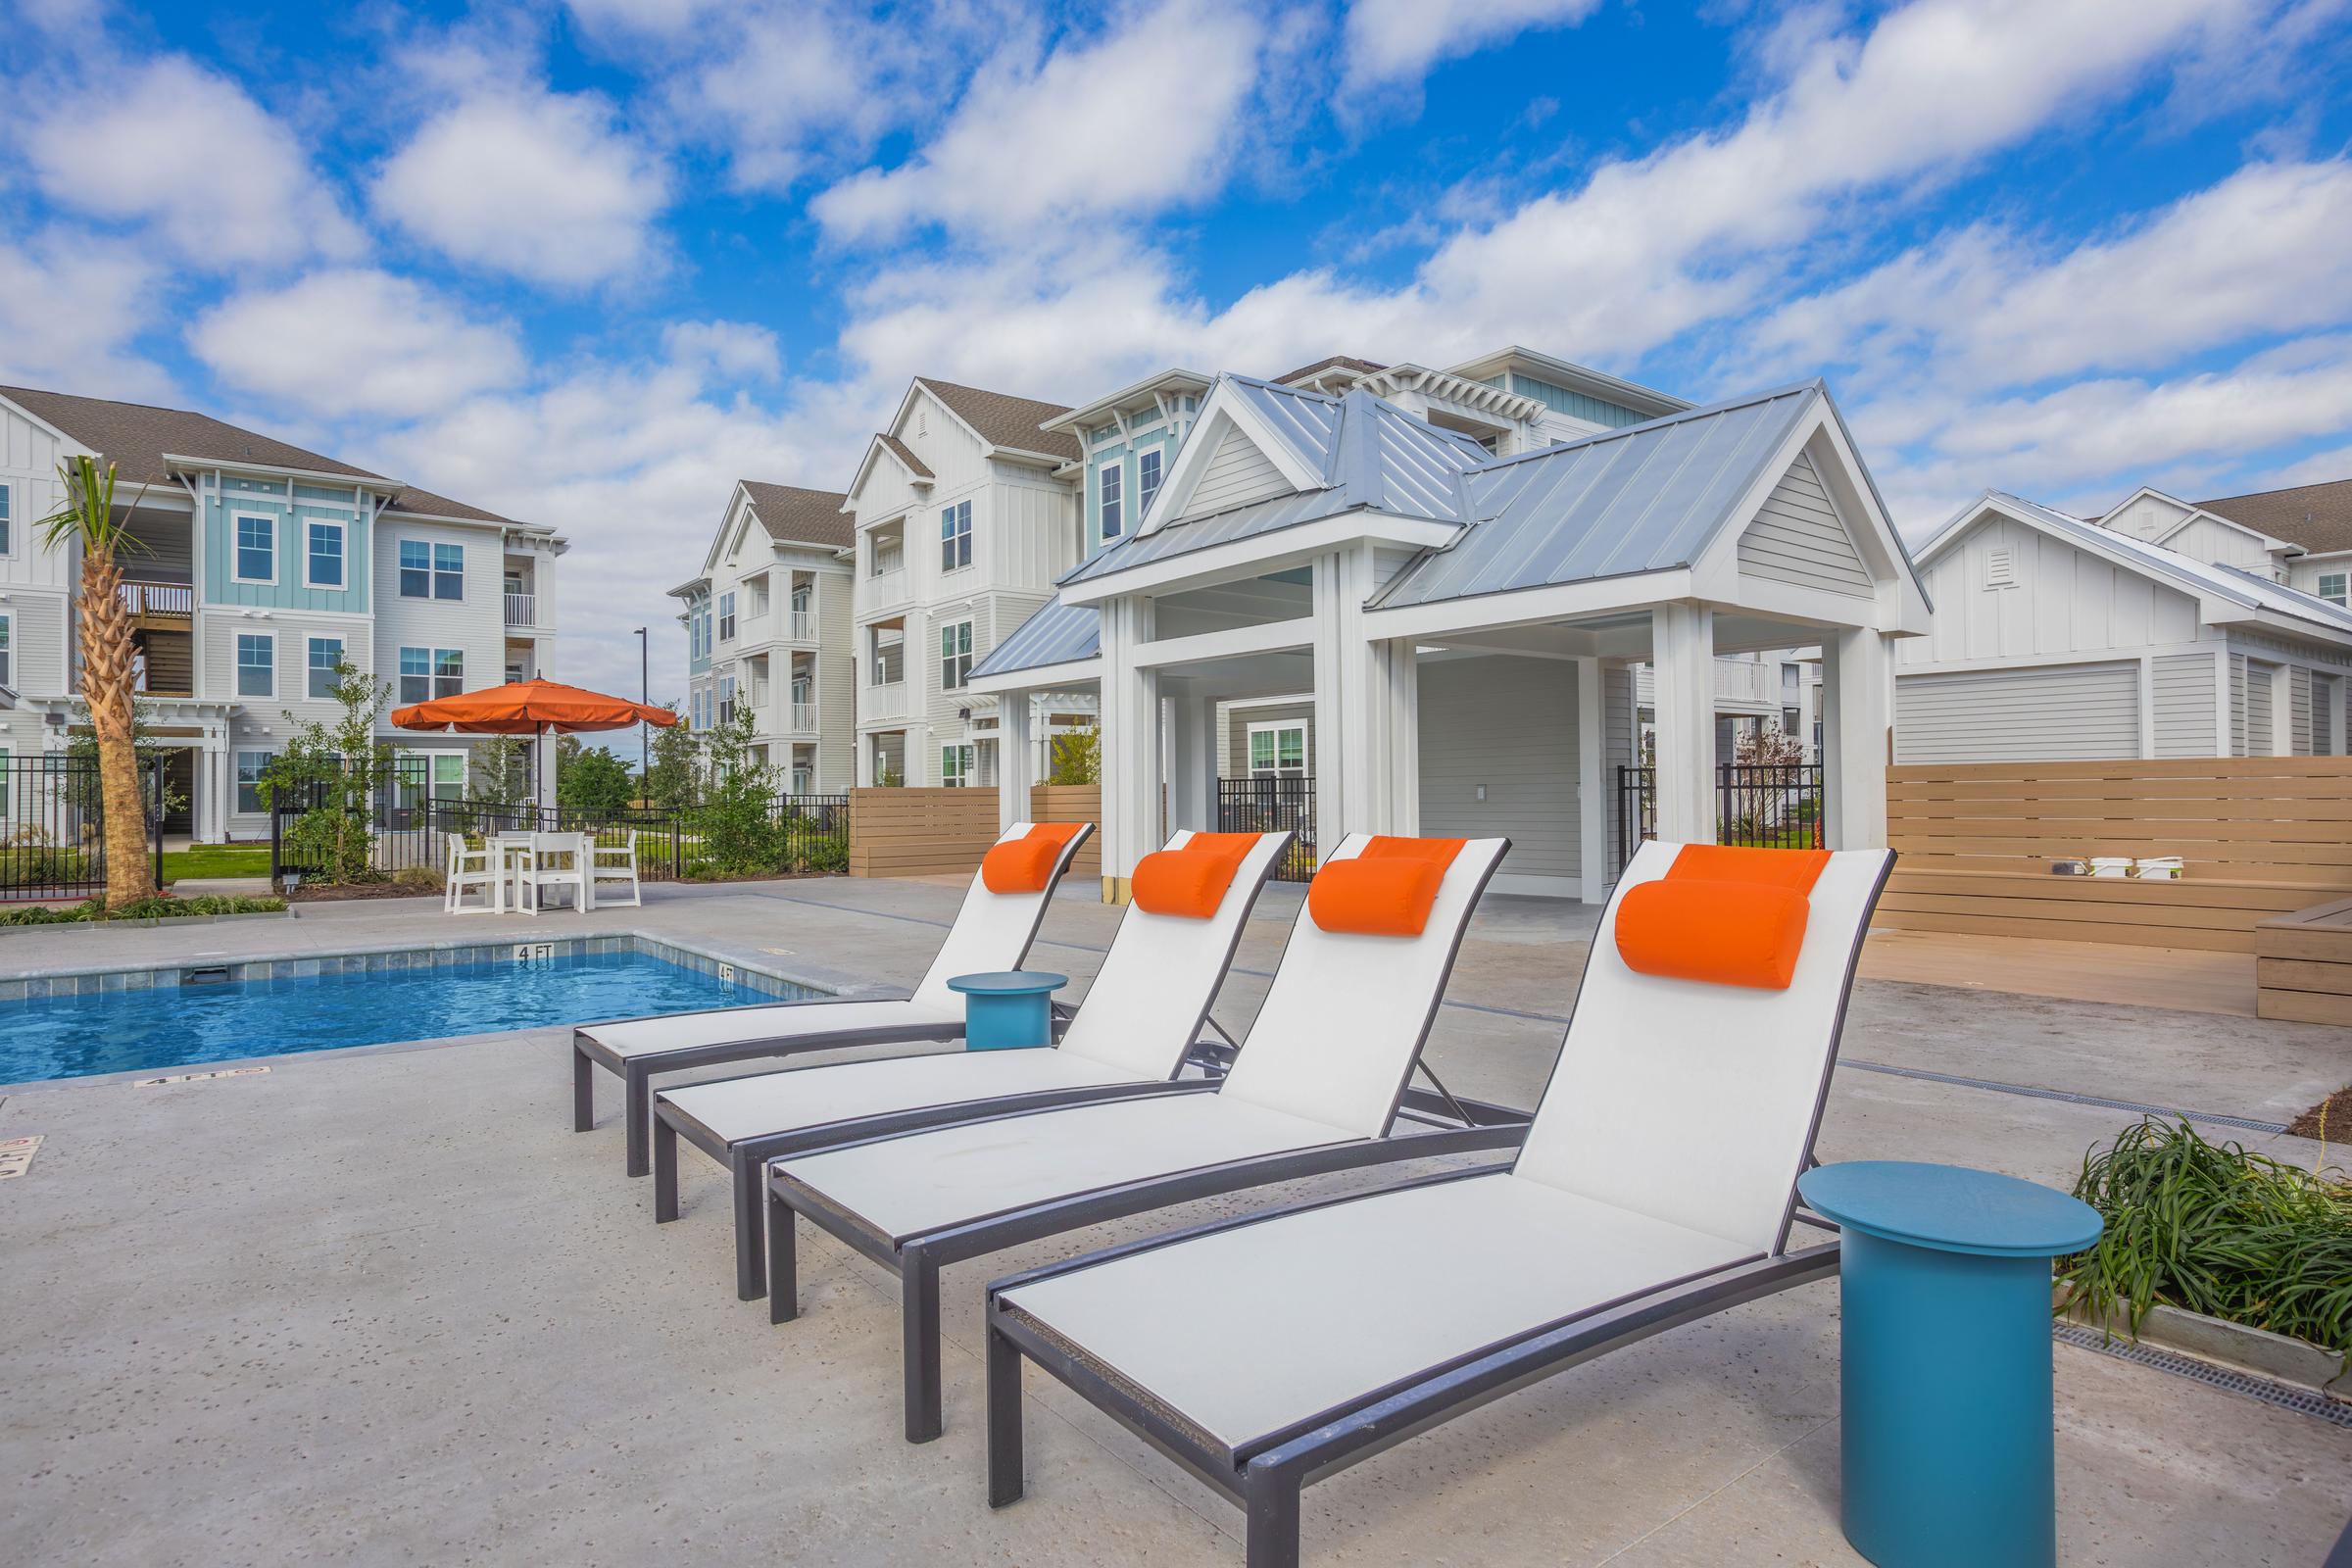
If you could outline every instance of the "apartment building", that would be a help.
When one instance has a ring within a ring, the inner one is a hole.
[[[853,536],[844,494],[746,480],[736,484],[697,577],[673,589],[689,638],[688,721],[699,730],[733,720],[740,710],[753,715],[755,750],[796,795],[847,790],[853,770],[856,696],[853,640]]]
[[[0,763],[59,755],[67,749],[79,674],[72,622],[79,552],[46,547],[35,525],[65,499],[58,466],[85,454],[117,466],[118,496],[136,545],[122,563],[146,704],[182,808],[166,826],[211,842],[267,835],[257,781],[298,724],[339,714],[325,692],[341,660],[392,686],[395,706],[550,672],[555,633],[554,564],[567,544],[552,527],[520,522],[195,413],[25,388],[0,387]],[[423,796],[462,797],[467,788],[473,742],[390,730],[383,737],[401,753],[399,782],[389,808]]]

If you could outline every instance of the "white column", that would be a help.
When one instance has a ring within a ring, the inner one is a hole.
[[[1607,793],[1610,783],[1604,753],[1604,700],[1600,662],[1596,657],[1576,660],[1578,785],[1582,903],[1604,903],[1609,850],[1607,842]]]
[[[1216,825],[1212,781],[1214,768],[1213,730],[1215,705],[1212,699],[1188,689],[1171,689],[1166,699],[1168,710],[1167,804],[1167,830],[1213,831]]]
[[[1716,808],[1717,796],[1713,672],[1713,612],[1683,603],[1655,607],[1651,613],[1657,814],[1656,835],[1663,841],[1713,843],[1717,837]]]
[[[1365,638],[1362,606],[1375,587],[1373,549],[1368,544],[1323,556],[1313,564],[1316,832],[1320,848],[1336,847],[1348,832],[1399,833],[1397,775],[1409,768],[1417,800],[1417,682],[1408,646],[1400,672],[1394,644]]]
[[[1106,903],[1124,904],[1135,864],[1159,843],[1160,760],[1157,669],[1138,667],[1133,660],[1136,645],[1151,638],[1154,607],[1141,596],[1108,601],[1101,608],[1102,670],[1101,699],[1103,894]]]
[[[2156,727],[2152,656],[2143,656],[2138,662],[2138,702],[2139,755],[2144,760],[2156,758]]]
[[[1387,786],[1382,831],[1404,836],[1417,836],[1420,831],[1420,781],[1418,687],[1417,649],[1408,638],[1379,645],[1386,651],[1380,666],[1385,678],[1384,697],[1375,708],[1385,723],[1378,745],[1387,761]]]
[[[1001,829],[1030,818],[1031,791],[1035,779],[1035,750],[1032,740],[1032,696],[1026,690],[999,693],[998,774]]]
[[[2227,758],[2233,754],[2233,713],[2230,659],[2225,646],[2214,654],[2215,683],[2216,738],[2215,758]]]
[[[1824,781],[1829,848],[1837,849],[1885,848],[1887,840],[1886,791],[1891,702],[1890,662],[1885,637],[1873,628],[1838,629],[1824,645]]]

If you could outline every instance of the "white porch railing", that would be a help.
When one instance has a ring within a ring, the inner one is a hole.
[[[787,637],[795,641],[812,641],[816,638],[815,617],[812,612],[795,611],[788,613]]]
[[[1781,681],[1778,663],[1719,658],[1714,663],[1714,689],[1717,699],[1767,707],[1778,707],[1781,701]]]
[[[509,626],[527,627],[535,625],[535,595],[528,593],[510,593],[504,595],[505,624]]]
[[[876,719],[909,717],[912,709],[907,682],[902,681],[866,686],[861,705],[863,717]]]
[[[909,590],[906,571],[901,566],[873,572],[866,580],[865,603],[880,606],[898,602],[906,598]]]
[[[818,726],[816,706],[812,703],[795,702],[789,705],[788,713],[789,733],[804,734],[815,732]]]

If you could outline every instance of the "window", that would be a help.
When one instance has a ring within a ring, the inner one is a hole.
[[[1781,731],[1792,739],[1799,735],[1801,720],[1801,710],[1796,708],[1784,708],[1782,711]]]
[[[1251,724],[1248,730],[1250,773],[1254,777],[1302,776],[1306,770],[1307,758],[1305,728],[1301,723]]]
[[[273,754],[268,751],[240,751],[235,754],[235,810],[240,813],[259,813],[267,809],[259,789],[261,778],[273,760]]]
[[[1162,453],[1156,450],[1143,452],[1139,457],[1139,489],[1137,513],[1139,521],[1149,513],[1161,482]]]
[[[969,500],[944,509],[942,514],[942,570],[952,570],[970,565],[972,560],[971,547],[971,514]]]
[[[345,526],[341,521],[312,520],[307,523],[306,588],[341,588],[346,585],[345,563]]]
[[[267,633],[238,633],[235,638],[236,691],[239,696],[268,698],[275,696],[274,635]]]
[[[432,598],[442,601],[462,601],[464,597],[464,553],[461,545],[436,543],[431,546],[432,573]]]
[[[447,698],[462,695],[465,681],[463,650],[436,649],[433,654],[432,676],[432,695],[436,698]]]
[[[1801,680],[1801,669],[1799,664],[1792,662],[1783,662],[1781,666],[1781,685],[1785,696],[1792,696],[1799,691]]]
[[[1099,468],[1101,536],[1105,540],[1117,537],[1122,529],[1123,464],[1118,460],[1114,460]]]
[[[337,679],[337,668],[343,660],[344,644],[341,638],[314,637],[309,638],[307,647],[308,696],[315,700],[332,700],[334,686]]]
[[[467,757],[462,753],[437,753],[432,755],[430,766],[430,793],[433,800],[446,802],[455,802],[464,800],[467,775]]]
[[[5,483],[0,483],[0,556],[13,555],[13,488]]]
[[[13,613],[0,613],[0,686],[12,687],[16,684],[13,666]]]
[[[2343,572],[2322,573],[2318,579],[2318,597],[2340,607],[2346,607],[2348,581],[2352,581],[2352,573]]]
[[[972,662],[972,622],[965,620],[941,627],[941,691],[956,690],[968,684]]]
[[[430,598],[432,594],[431,548],[425,541],[405,539],[399,542],[398,552],[399,573],[399,595],[404,598]]]
[[[404,705],[427,701],[431,696],[431,651],[424,648],[402,647],[399,652],[399,672],[398,687],[399,701]]]
[[[276,576],[274,553],[276,526],[274,517],[238,513],[233,518],[235,546],[232,578],[238,582],[273,584]]]
[[[717,633],[719,640],[732,640],[736,635],[736,595],[731,592],[720,596],[718,601]]]
[[[969,787],[974,781],[974,747],[969,744],[955,746],[947,746],[942,748],[941,783],[943,787]]]
[[[717,694],[717,722],[723,726],[733,722],[738,688],[736,678],[730,675],[719,678]]]

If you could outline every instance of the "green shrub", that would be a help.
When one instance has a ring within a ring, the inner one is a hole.
[[[2352,1360],[2352,1186],[2330,1173],[2304,1170],[2236,1146],[2206,1143],[2185,1121],[2169,1124],[2149,1119],[2120,1133],[2109,1148],[2089,1150],[2074,1193],[2103,1215],[2107,1228],[2093,1250],[2060,1261],[2057,1278],[2096,1316],[2127,1308],[2134,1335],[2147,1311],[2159,1303],[2306,1340]]]
[[[0,926],[21,926],[121,920],[162,919],[284,911],[285,901],[275,897],[203,896],[184,898],[160,895],[108,910],[100,900],[64,907],[28,906],[0,909]]]
[[[0,860],[0,887],[30,888],[93,880],[95,869],[90,857],[81,849],[58,847],[12,847]]]

